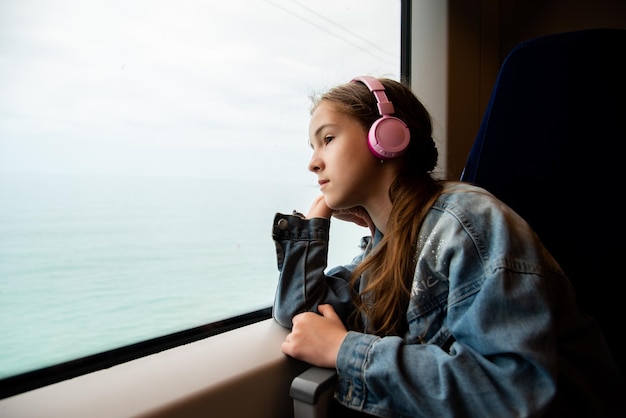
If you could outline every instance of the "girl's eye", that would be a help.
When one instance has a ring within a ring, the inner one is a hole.
[[[334,136],[328,135],[324,137],[324,143],[327,144],[331,142],[334,138]]]

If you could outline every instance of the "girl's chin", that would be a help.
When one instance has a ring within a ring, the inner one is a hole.
[[[334,211],[338,210],[347,209],[350,207],[335,200],[329,199],[325,197],[325,202],[329,209],[333,210]]]
[[[324,193],[324,199],[325,203],[328,207],[329,208],[333,210],[337,210],[336,200]]]
[[[354,204],[348,201],[342,199],[341,196],[334,196],[327,193],[323,193],[325,202],[328,207],[333,211],[338,210],[348,209],[355,206]]]

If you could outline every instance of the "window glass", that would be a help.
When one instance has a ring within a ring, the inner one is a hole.
[[[400,0],[320,0],[313,2],[278,0],[203,1],[93,0],[24,0],[0,2],[0,336],[0,379],[20,373],[271,306],[278,275],[271,230],[274,212],[306,211],[317,191],[316,177],[306,170],[311,151],[307,144],[310,94],[362,74],[400,78]],[[367,230],[333,221],[329,266],[347,262],[358,253],[359,239]]]

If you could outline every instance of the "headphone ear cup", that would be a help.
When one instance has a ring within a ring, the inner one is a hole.
[[[368,136],[368,144],[371,151],[377,158],[386,159],[391,159],[400,156],[406,149],[410,141],[410,131],[403,121],[395,117],[385,115],[374,122],[369,131]]]

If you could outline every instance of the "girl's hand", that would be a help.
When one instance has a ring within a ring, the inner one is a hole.
[[[360,226],[366,227],[372,229],[374,228],[373,222],[367,211],[363,207],[360,206],[347,209],[343,209],[334,211],[332,215],[336,218],[345,221],[352,222]]]
[[[283,353],[316,366],[330,368],[336,368],[336,359],[341,344],[348,333],[331,305],[325,304],[318,307],[320,315],[313,312],[307,312],[296,315],[292,321],[292,329],[281,346]]]
[[[333,214],[333,210],[328,207],[326,203],[323,195],[319,195],[314,201],[310,208],[308,213],[306,216],[307,219],[316,218],[325,218],[330,219]]]
[[[347,209],[333,210],[327,206],[323,195],[319,195],[314,201],[305,218],[309,219],[317,217],[330,219],[332,217],[348,222],[352,222],[360,226],[365,227],[370,229],[372,236],[374,236],[375,226],[368,213],[364,208],[360,206]]]

